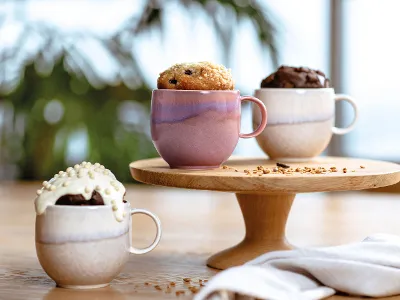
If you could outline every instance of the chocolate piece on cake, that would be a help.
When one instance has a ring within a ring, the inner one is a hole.
[[[327,79],[324,73],[318,70],[314,70],[306,67],[299,67],[281,66],[278,70],[270,75],[261,82],[261,88],[329,88],[330,84],[329,79]]]
[[[62,196],[56,201],[55,205],[72,205],[81,206],[100,205],[104,205],[104,202],[102,197],[99,192],[93,191],[92,195],[90,199],[91,200],[86,200],[83,195],[80,194],[76,195],[70,195],[70,194]]]

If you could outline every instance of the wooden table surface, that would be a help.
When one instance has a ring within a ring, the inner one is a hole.
[[[57,288],[41,268],[36,257],[34,241],[34,223],[35,217],[33,199],[39,183],[0,183],[0,299],[45,299],[49,300],[78,299],[98,300],[107,299],[176,299],[175,290],[183,290],[187,293],[178,299],[192,299],[192,294],[183,283],[183,278],[191,277],[196,287],[199,279],[208,279],[217,272],[205,266],[205,260],[209,255],[240,241],[244,234],[244,226],[236,199],[233,194],[203,191],[193,191],[170,188],[159,188],[141,185],[128,185],[127,198],[133,206],[148,209],[160,216],[163,226],[163,237],[158,247],[148,255],[132,256],[120,276],[112,282],[110,287],[88,291],[76,291]],[[297,196],[290,214],[287,229],[287,236],[292,244],[299,246],[314,246],[342,244],[363,239],[366,235],[379,232],[400,234],[400,221],[397,214],[400,209],[400,196],[396,194],[388,194],[361,192],[347,192],[343,193],[327,193],[301,194]],[[143,216],[135,216],[133,223],[133,243],[137,246],[144,246],[152,241],[155,230],[151,221]],[[171,281],[177,282],[177,287],[170,293],[165,293],[165,286]],[[330,300],[356,299],[343,296],[334,296]],[[154,289],[155,284],[161,285],[162,291]],[[399,296],[384,299],[400,299]],[[145,285],[146,281],[152,285]]]

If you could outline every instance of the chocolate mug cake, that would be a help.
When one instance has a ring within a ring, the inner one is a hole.
[[[257,141],[262,150],[272,159],[284,161],[304,161],[311,160],[322,153],[328,145],[333,134],[345,134],[353,130],[357,115],[357,108],[354,99],[346,95],[336,94],[324,72],[305,67],[281,66],[274,72],[261,81],[261,88],[255,91],[255,96],[265,104],[269,112],[269,121],[264,131],[257,137]],[[354,107],[354,117],[352,123],[346,128],[335,128],[335,105],[336,101],[346,101]],[[257,111],[253,109],[253,128],[259,123],[260,116]]]
[[[123,208],[124,198],[126,191],[124,186],[118,181],[113,173],[98,163],[93,164],[89,162],[82,162],[81,164],[77,164],[73,167],[66,168],[66,171],[61,171],[55,175],[51,180],[42,182],[43,187],[37,191],[37,197],[35,201],[36,212],[41,215],[49,205],[73,205],[77,206],[102,205],[108,205],[112,206],[116,220],[121,222],[124,217]]]
[[[45,271],[60,287],[78,289],[98,288],[108,285],[119,273],[128,259],[130,254],[144,254],[154,249],[160,241],[161,235],[161,224],[157,216],[144,209],[132,209],[129,203],[124,198],[126,190],[122,183],[118,181],[112,172],[99,163],[84,162],[57,173],[48,181],[44,181],[41,189],[37,190],[37,196],[35,200],[36,217],[35,230],[36,251],[40,263]],[[131,218],[132,214],[144,214],[150,217],[155,223],[157,231],[154,241],[150,246],[143,249],[132,248],[131,241],[132,229]]]
[[[261,81],[261,88],[330,88],[330,82],[323,72],[319,70],[315,70],[305,67],[300,67],[280,66],[277,71],[271,74]]]

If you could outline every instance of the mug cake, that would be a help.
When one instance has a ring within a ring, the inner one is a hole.
[[[260,85],[261,88],[330,88],[330,81],[322,71],[304,67],[280,66],[277,71],[269,75],[264,79],[262,81]]]
[[[216,169],[231,156],[240,138],[248,138],[256,136],[264,129],[266,122],[266,108],[259,100],[252,97],[242,97],[239,91],[235,89],[234,81],[230,70],[222,65],[209,62],[200,62],[196,63],[178,63],[160,73],[157,82],[158,89],[153,90],[151,110],[151,131],[153,143],[161,157],[168,163],[171,168],[194,169]],[[257,104],[263,117],[258,129],[251,133],[245,134],[240,133],[241,113],[241,101],[251,101]]]
[[[271,159],[283,161],[305,161],[312,160],[323,152],[328,145],[333,134],[344,134],[351,131],[357,118],[357,107],[353,99],[346,95],[336,94],[325,74],[321,71],[305,67],[281,66],[274,72],[263,79],[260,84],[260,89],[255,90],[255,96],[265,104],[269,112],[269,122],[262,134],[257,137],[257,141],[260,147]],[[351,104],[354,109],[354,119],[347,128],[335,128],[335,102],[344,100]],[[256,127],[260,119],[258,111],[253,110],[253,127]]]
[[[77,164],[73,167],[69,167],[64,171],[60,171],[52,178],[48,181],[44,181],[41,189],[37,190],[37,196],[35,200],[35,208],[38,215],[43,214],[49,205],[74,205],[78,206],[99,205],[107,205],[111,206],[116,220],[120,222],[125,216],[123,212],[124,197],[126,192],[125,188],[122,183],[118,181],[113,173],[102,165],[98,163],[82,162],[81,164]]]
[[[161,73],[160,74],[157,81],[157,88],[160,89],[189,90],[234,90],[234,82],[232,78],[231,71],[221,64],[217,64],[210,62],[197,62],[195,63],[183,63],[175,64]]]
[[[159,219],[152,213],[143,209],[131,209],[129,202],[124,200],[126,190],[122,183],[118,181],[112,172],[99,163],[84,162],[57,173],[48,181],[44,181],[41,189],[37,190],[37,196],[35,200],[36,217],[35,228],[35,234],[36,250],[39,262],[45,271],[60,287],[76,289],[86,289],[103,287],[109,284],[120,272],[129,258],[130,253],[135,254],[144,254],[155,248],[161,237],[161,224]],[[157,228],[157,233],[154,242],[148,247],[141,250],[131,246],[132,234],[131,214],[144,214],[153,219]]]

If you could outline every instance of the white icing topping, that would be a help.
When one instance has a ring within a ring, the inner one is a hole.
[[[51,180],[42,182],[43,187],[37,191],[37,196],[35,200],[35,205],[36,213],[39,215],[45,212],[47,206],[54,205],[59,198],[65,195],[82,195],[86,200],[90,200],[92,195],[93,191],[97,191],[102,197],[105,205],[110,205],[115,217],[117,221],[122,221],[125,216],[123,209],[124,206],[123,199],[125,192],[125,187],[116,179],[114,174],[98,163],[92,164],[89,162],[82,162],[82,164],[67,168],[66,172],[62,171],[55,175]]]

